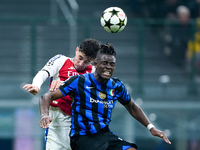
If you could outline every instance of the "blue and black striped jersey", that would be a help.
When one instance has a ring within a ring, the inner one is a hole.
[[[97,132],[110,124],[112,110],[116,104],[117,100],[123,105],[128,104],[131,99],[129,94],[122,81],[116,78],[110,78],[107,84],[103,85],[96,81],[92,73],[88,74],[78,75],[72,77],[65,81],[64,85],[59,88],[64,96],[69,95],[73,96],[72,103],[72,123],[70,136],[84,135],[93,134]]]

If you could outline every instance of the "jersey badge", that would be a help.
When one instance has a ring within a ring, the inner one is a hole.
[[[105,99],[106,98],[106,94],[102,92],[99,92],[99,96],[101,99]]]

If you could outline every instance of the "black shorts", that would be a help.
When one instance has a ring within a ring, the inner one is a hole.
[[[111,132],[107,131],[109,132],[102,131],[93,135],[87,135],[75,137],[71,137],[71,141],[70,142],[72,150],[125,150],[131,147],[133,147],[136,149],[137,149],[137,145],[136,144],[127,142],[123,140]]]

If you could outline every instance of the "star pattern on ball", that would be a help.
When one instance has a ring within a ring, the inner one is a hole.
[[[109,29],[111,25],[114,25],[110,23],[110,18],[107,22],[105,19],[105,26],[109,27]]]
[[[118,13],[121,11],[116,11],[114,8],[113,10],[108,12],[112,13],[111,17],[115,15],[118,16]]]
[[[120,21],[117,25],[121,26],[119,27],[122,28],[120,27],[125,26],[124,22],[125,21],[120,19]]]

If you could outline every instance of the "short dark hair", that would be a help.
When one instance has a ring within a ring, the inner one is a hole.
[[[112,44],[108,43],[104,44],[102,44],[99,51],[97,55],[99,56],[100,55],[105,54],[112,55],[116,57],[116,51],[114,49]]]
[[[79,47],[79,51],[84,53],[87,57],[89,57],[93,59],[95,59],[98,51],[99,51],[101,44],[98,40],[90,38],[83,40],[80,45]]]

